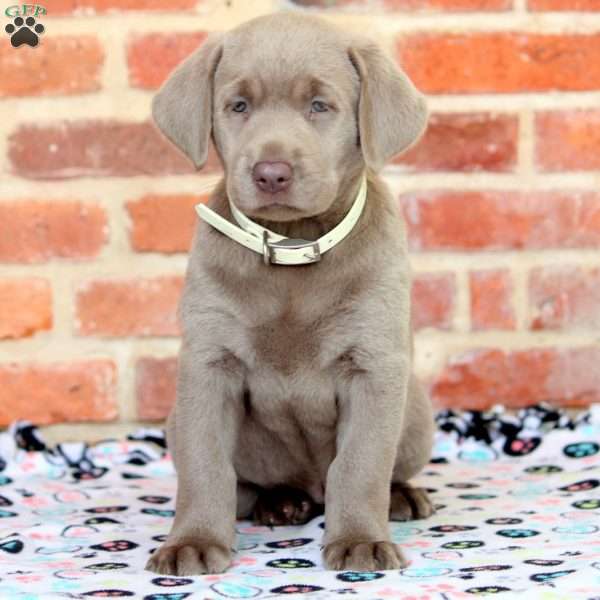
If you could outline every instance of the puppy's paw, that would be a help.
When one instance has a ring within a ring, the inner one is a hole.
[[[385,541],[364,541],[349,539],[351,540],[340,540],[326,545],[323,551],[323,558],[328,569],[335,570],[370,571],[400,569],[407,566],[408,562],[395,544]]]
[[[393,483],[391,490],[390,519],[394,521],[404,521],[416,519],[423,519],[429,517],[435,512],[435,508],[429,498],[425,489],[414,487],[409,484],[401,484]]]
[[[146,565],[146,569],[160,574],[182,576],[221,573],[227,569],[231,562],[231,552],[222,546],[208,542],[196,542],[187,541],[179,544],[166,543],[156,550],[149,559]]]
[[[262,490],[258,497],[254,510],[254,523],[262,525],[272,526],[279,525],[295,525],[304,524],[323,512],[322,506],[316,504],[306,492],[298,489],[286,486],[279,486],[274,488]]]

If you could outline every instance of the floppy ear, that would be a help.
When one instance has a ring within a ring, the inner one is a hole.
[[[173,72],[162,86],[152,102],[152,113],[154,120],[164,135],[189,157],[198,170],[206,163],[212,126],[213,82],[213,77],[222,53],[222,36],[211,36]]]
[[[349,49],[350,58],[359,74],[361,86],[358,111],[359,131],[361,147],[366,164],[374,171],[379,171],[387,161],[407,148],[419,138],[425,128],[427,120],[427,110],[424,96],[415,87],[405,74],[374,44],[369,43]]]

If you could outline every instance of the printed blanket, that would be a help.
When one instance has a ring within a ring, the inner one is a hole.
[[[600,599],[600,405],[574,419],[543,405],[509,416],[500,406],[489,412],[441,412],[437,417],[438,429],[433,460],[415,482],[429,489],[438,512],[427,520],[391,524],[393,537],[412,562],[401,571],[363,572],[334,572],[324,570],[320,554],[323,516],[304,526],[269,528],[238,522],[237,551],[233,565],[225,574],[196,577],[166,577],[143,571],[148,556],[165,538],[173,518],[176,480],[161,430],[143,430],[124,441],[107,441],[91,446],[76,442],[48,448],[33,425],[21,421],[0,435],[0,599],[136,597],[154,600],[237,598],[270,598],[306,594],[313,600],[343,596],[374,599],[437,600],[499,594],[505,597],[522,593],[525,598]]]

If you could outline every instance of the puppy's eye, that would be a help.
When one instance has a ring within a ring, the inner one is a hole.
[[[318,113],[327,112],[329,109],[328,105],[323,102],[324,101],[314,100],[311,104],[311,112],[316,113]]]
[[[232,104],[231,108],[233,112],[239,113],[243,113],[247,111],[248,107],[248,106],[247,102],[243,101],[237,101]]]

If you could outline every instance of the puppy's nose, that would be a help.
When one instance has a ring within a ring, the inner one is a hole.
[[[281,161],[275,162],[262,161],[255,164],[253,168],[253,178],[256,185],[262,192],[275,193],[283,191],[289,187],[292,181],[293,175],[292,167],[289,163]]]

